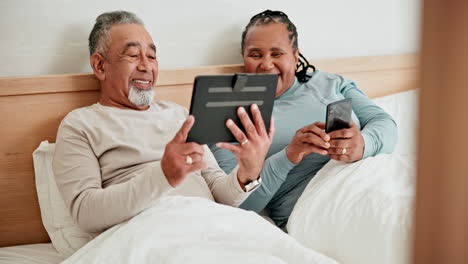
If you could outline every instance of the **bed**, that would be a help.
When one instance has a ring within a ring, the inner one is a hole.
[[[90,74],[68,74],[31,77],[0,77],[0,110],[2,114],[0,136],[0,190],[0,248],[0,263],[59,263],[67,257],[57,252],[52,244],[43,222],[47,215],[41,215],[35,177],[32,154],[42,141],[54,142],[59,123],[66,114],[73,109],[91,104],[97,100],[99,93],[99,82]],[[320,60],[313,63],[319,68],[325,71],[336,72],[356,81],[362,89],[372,98],[387,96],[415,90],[417,86],[417,55],[413,54],[349,58],[342,59]],[[242,72],[242,65],[226,65],[188,69],[168,70],[160,71],[156,93],[157,99],[170,100],[188,108],[194,76],[201,74],[216,74]],[[291,235],[308,247],[314,244],[300,239],[297,229],[290,225]],[[184,204],[184,199],[171,202]],[[394,97],[385,97],[389,100],[394,100]],[[246,219],[253,217],[245,215]],[[203,200],[196,203],[203,204]]]
[[[328,162],[311,180],[296,204],[287,226],[290,235],[308,247],[332,257],[340,263],[353,264],[410,264],[413,226],[413,215],[416,185],[416,152],[418,108],[418,90],[411,90],[373,99],[373,101],[391,114],[398,125],[399,140],[392,154],[382,154],[349,164],[335,161]]]

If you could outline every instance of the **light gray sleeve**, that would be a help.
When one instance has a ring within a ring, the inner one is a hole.
[[[265,208],[285,180],[289,172],[295,165],[287,157],[285,149],[282,150],[272,155],[265,160],[260,176],[261,180],[261,185],[248,197],[243,201],[239,207],[243,209],[259,212]],[[231,152],[225,149],[220,148],[215,145],[211,145],[210,148],[218,161],[220,166],[224,171],[232,173],[233,168],[237,168],[237,161],[235,155]]]
[[[201,171],[201,173],[207,183],[210,190],[216,202],[232,206],[237,207],[248,197],[253,190],[249,192],[245,192],[241,187],[238,181],[237,175],[238,165],[227,175],[219,166],[217,162],[210,149],[205,145],[205,149],[204,160],[207,165],[207,169]]]
[[[374,156],[381,153],[392,153],[396,145],[398,138],[398,131],[396,123],[390,115],[384,110],[378,106],[361,91],[353,81],[342,78],[341,84],[339,88],[345,98],[352,98],[353,105],[353,109],[361,124],[361,131],[365,144],[363,158],[364,159],[370,156]]]
[[[99,163],[84,133],[66,120],[64,120],[59,128],[53,162],[53,169],[58,188],[75,221],[82,230],[89,232],[99,232],[125,221],[145,209],[156,199],[172,188],[167,181],[159,162],[153,162],[135,173],[139,174],[128,181],[103,188]]]

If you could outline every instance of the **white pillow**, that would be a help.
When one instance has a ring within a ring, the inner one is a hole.
[[[394,151],[394,153],[409,155],[407,154],[413,155],[416,153],[418,112],[418,90],[412,90],[377,98],[376,97],[373,101],[389,113],[394,119],[398,126],[398,141]]]
[[[411,238],[415,177],[415,159],[408,156],[397,154],[382,154],[353,163],[345,163],[332,160],[323,167],[311,181],[295,206],[288,223],[287,227],[289,234],[308,247],[331,257],[341,263],[352,264],[400,264],[409,263],[409,253]]]
[[[60,254],[66,257],[70,256],[77,250],[83,246],[89,241],[97,235],[95,234],[86,233],[79,228],[73,220],[58,190],[52,168],[52,162],[55,148],[55,144],[51,144],[47,141],[43,141],[33,153],[34,168],[35,172],[36,185],[43,224],[54,246]]]
[[[353,264],[397,264],[409,263],[408,257],[410,248],[415,181],[416,132],[417,126],[418,90],[412,90],[374,99],[375,103],[383,108],[393,117],[397,124],[399,137],[394,153],[380,155],[350,164],[332,161],[325,165],[310,182],[295,206],[288,223],[287,228],[290,234],[305,245],[329,256],[342,263]]]

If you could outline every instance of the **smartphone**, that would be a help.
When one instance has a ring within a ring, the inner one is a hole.
[[[352,108],[352,99],[348,98],[335,102],[331,103],[327,105],[326,116],[326,122],[325,133],[329,133],[333,131],[350,127]]]

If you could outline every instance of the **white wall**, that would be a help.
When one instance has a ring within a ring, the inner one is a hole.
[[[181,0],[175,1],[137,0],[0,0],[0,76],[40,75],[45,74],[89,72],[87,38],[97,15],[103,12],[113,10],[126,10],[134,12],[143,19],[158,48],[158,57],[162,69],[208,65],[241,63],[240,48],[241,32],[252,15],[267,9],[284,11],[297,26],[299,34],[299,46],[306,58],[328,58],[392,54],[415,52],[419,49],[420,0],[252,0],[248,1],[236,0]]]

